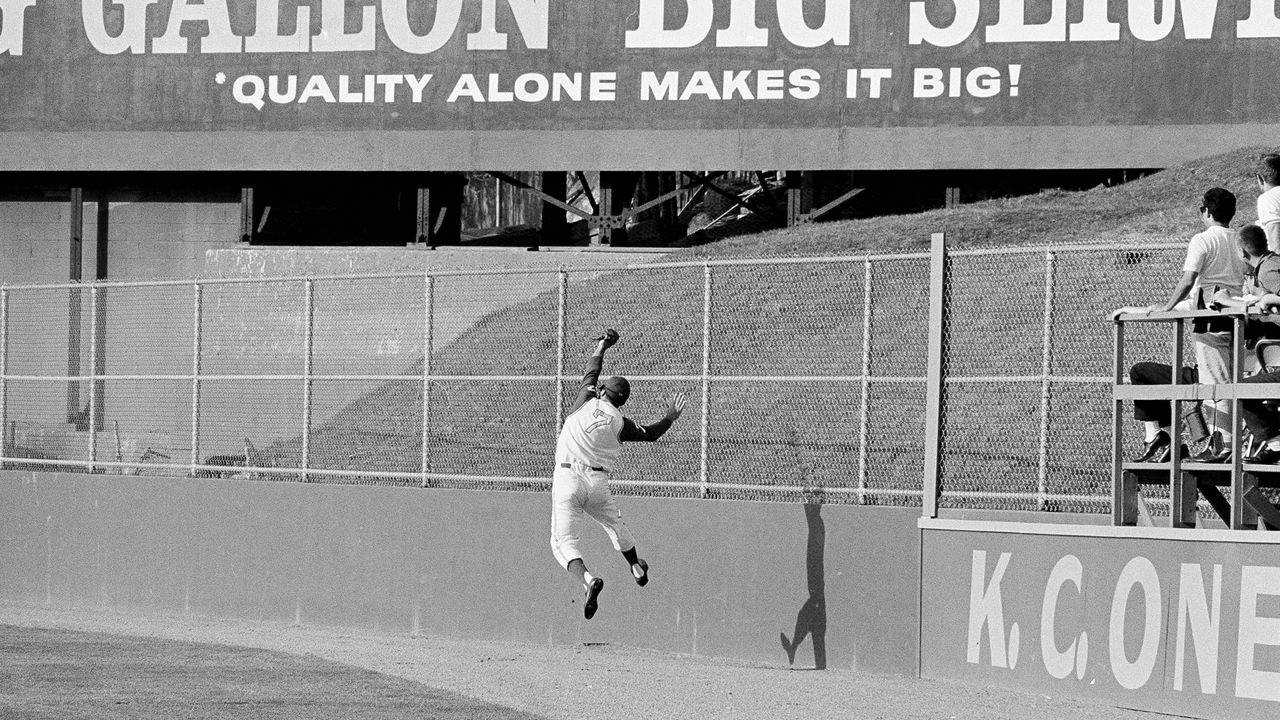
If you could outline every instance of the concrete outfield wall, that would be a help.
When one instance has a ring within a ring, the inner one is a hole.
[[[825,652],[825,666],[914,675],[917,669],[919,553],[918,510],[622,497],[621,506],[653,571],[651,585],[638,589],[601,532],[589,531],[584,549],[590,567],[607,581],[600,612],[590,623],[582,620],[580,588],[553,560],[548,546],[549,496],[537,494],[0,472],[0,600],[147,615],[189,614],[541,643],[605,642],[767,663],[788,662],[780,637],[805,636],[796,654],[796,665],[813,666]]]
[[[922,526],[922,566],[927,590],[922,603],[921,676],[1000,685],[1057,696],[1074,696],[1125,707],[1202,718],[1278,717],[1280,711],[1280,537],[1277,533],[1071,526],[1027,523],[924,520]]]

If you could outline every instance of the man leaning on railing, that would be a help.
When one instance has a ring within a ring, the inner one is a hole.
[[[1236,198],[1229,190],[1216,187],[1205,192],[1199,211],[1204,230],[1192,237],[1189,243],[1181,277],[1163,305],[1122,307],[1113,314],[1144,314],[1156,311],[1191,310],[1206,307],[1205,298],[1223,290],[1234,296],[1242,293],[1246,265],[1228,226],[1236,212]],[[1196,318],[1192,328],[1196,367],[1184,369],[1182,381],[1218,384],[1231,382],[1231,318]],[[1144,426],[1144,445],[1137,462],[1165,462],[1172,452],[1173,442],[1168,433],[1172,410],[1170,401],[1134,401],[1134,416]],[[1199,462],[1224,462],[1229,459],[1232,435],[1229,402],[1220,401],[1210,404],[1213,432],[1203,431],[1209,441],[1193,459]],[[1172,365],[1141,361],[1130,369],[1130,379],[1133,384],[1170,384],[1173,379]]]

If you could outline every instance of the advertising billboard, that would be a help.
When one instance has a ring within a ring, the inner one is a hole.
[[[1100,702],[1192,717],[1225,718],[1273,716],[1280,707],[1280,536],[1261,532],[1065,526],[954,521],[923,521],[921,676],[1022,687],[1047,694],[1083,697]]]
[[[0,169],[291,169],[582,169],[1054,167],[1150,166],[1272,139],[1280,96],[1280,8],[1261,0],[609,0],[0,0],[0,132],[9,138],[0,151]]]

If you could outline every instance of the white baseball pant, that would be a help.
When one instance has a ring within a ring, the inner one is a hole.
[[[567,568],[569,561],[583,557],[579,548],[580,534],[584,514],[589,516],[602,526],[617,551],[624,552],[635,548],[635,540],[622,520],[620,512],[608,486],[607,473],[575,465],[568,468],[557,466],[553,475],[552,490],[552,522],[550,542],[553,554],[561,565]]]

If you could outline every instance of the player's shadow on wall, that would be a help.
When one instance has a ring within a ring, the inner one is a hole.
[[[787,655],[789,664],[794,665],[796,651],[807,635],[811,638],[814,656],[814,667],[819,670],[826,669],[826,657],[825,638],[827,619],[825,600],[824,554],[825,542],[825,524],[821,514],[823,498],[819,490],[808,498],[803,506],[808,532],[806,551],[806,572],[809,597],[798,612],[792,636],[789,640],[785,633],[780,633],[780,641]]]

